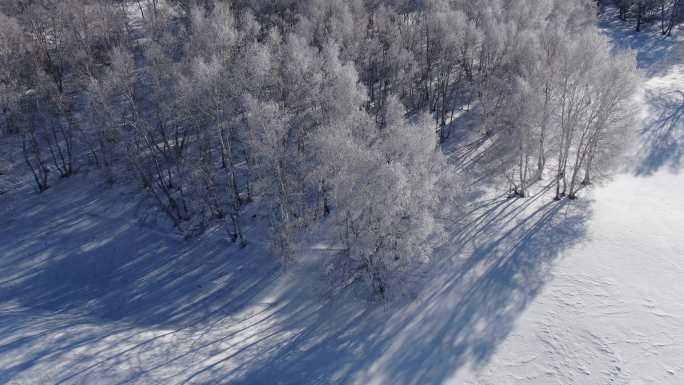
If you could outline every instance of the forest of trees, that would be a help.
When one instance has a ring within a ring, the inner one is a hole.
[[[270,214],[270,235],[274,252],[287,264],[296,261],[299,242],[322,223],[331,242],[341,245],[336,264],[347,283],[361,281],[383,298],[403,284],[406,276],[426,265],[445,230],[440,219],[458,206],[459,191],[468,183],[446,149],[474,147],[470,161],[482,166],[516,197],[526,198],[534,187],[551,186],[557,199],[575,199],[579,191],[612,170],[633,124],[636,65],[632,55],[615,52],[596,26],[597,0],[130,0],[19,0],[0,2],[0,133],[20,137],[21,154],[39,192],[46,191],[58,177],[67,178],[85,167],[95,168],[110,183],[135,180],[181,233],[192,237],[210,224],[224,223],[233,242],[247,246],[245,207],[256,204]],[[679,0],[619,0],[623,17],[662,17],[666,34],[679,19]],[[465,111],[475,122],[464,136],[459,126]]]
[[[671,35],[673,28],[684,20],[684,1],[680,0],[615,0],[620,16],[624,20],[630,19],[634,20],[636,31],[640,31],[644,23],[655,22],[659,25],[660,31],[663,35]],[[598,0],[599,3],[603,2],[607,4],[608,0]]]

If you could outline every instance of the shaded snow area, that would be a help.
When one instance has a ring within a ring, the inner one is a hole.
[[[329,293],[320,274],[303,263],[284,272],[269,255],[260,225],[246,230],[252,242],[242,251],[227,241],[219,229],[185,242],[144,215],[139,193],[121,186],[107,187],[85,172],[57,183],[40,196],[19,175],[22,165],[19,156],[4,160],[0,199],[0,384],[684,384],[684,42],[652,33],[634,34],[608,11],[601,22],[616,46],[635,50],[643,73],[643,118],[631,164],[613,180],[575,201],[553,202],[547,194],[523,199],[483,194],[452,227],[454,236],[440,249],[435,273],[414,301],[368,305],[357,293]],[[308,256],[327,252],[323,244],[301,252]]]

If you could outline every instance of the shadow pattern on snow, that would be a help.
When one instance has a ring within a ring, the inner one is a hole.
[[[646,100],[652,112],[654,119],[645,122],[640,134],[641,147],[638,156],[638,162],[635,173],[640,176],[648,176],[664,167],[676,172],[681,169],[684,152],[684,130],[682,118],[684,117],[684,92],[678,91],[662,92],[646,91]]]
[[[625,22],[619,19],[617,9],[613,6],[604,6],[600,15],[599,25],[614,47],[621,49],[631,49],[635,51],[638,66],[648,77],[657,76],[665,71],[681,57],[681,45],[676,42],[672,36],[664,36],[659,33],[659,23],[644,24],[641,32],[635,32],[635,24]]]
[[[160,231],[141,223],[135,206],[128,204],[127,199],[138,200],[136,194],[119,196],[119,191],[108,191],[102,186],[90,186],[86,177],[76,176],[83,185],[81,189],[67,188],[74,180],[66,181],[39,195],[26,192],[32,197],[19,202],[13,213],[3,213],[11,218],[0,236],[0,302],[9,302],[50,313],[83,314],[103,321],[124,321],[140,326],[180,326],[196,324],[207,320],[216,314],[229,313],[249,303],[253,296],[275,279],[277,268],[274,263],[263,263],[265,256],[230,252],[236,246],[226,241],[205,242],[201,239],[184,241],[172,230]],[[254,282],[244,277],[259,277]]]
[[[638,136],[640,147],[636,157],[636,164],[634,172],[637,176],[648,176],[667,166],[674,172],[680,170],[684,148],[684,132],[682,121],[684,110],[684,93],[667,86],[645,90],[644,101],[650,110],[649,116],[654,117],[644,121]],[[658,23],[644,24],[642,32],[634,31],[635,26],[619,19],[617,9],[613,6],[603,6],[600,18],[600,26],[615,47],[622,49],[632,49],[636,55],[638,67],[649,80],[671,74],[673,69],[680,64],[679,60],[684,54],[682,42],[673,36],[660,35]]]
[[[512,329],[515,321],[551,277],[549,270],[562,251],[583,240],[590,207],[585,200],[552,202],[543,193],[525,200],[502,197],[477,199],[451,227],[455,233],[438,252],[435,273],[416,301],[388,306],[362,304],[343,298],[318,298],[311,294],[313,287],[301,278],[284,279],[271,259],[257,251],[237,252],[226,242],[196,240],[187,243],[139,226],[133,212],[117,212],[116,199],[95,193],[98,187],[86,185],[80,190],[57,187],[15,209],[0,247],[0,303],[43,312],[44,318],[32,316],[27,324],[14,323],[12,311],[0,310],[0,355],[15,355],[12,365],[1,369],[0,380],[10,381],[24,371],[54,362],[62,365],[59,378],[50,379],[57,384],[86,383],[96,377],[116,378],[115,383],[216,384],[370,384],[440,384],[466,365],[483,366]],[[104,212],[112,218],[97,218],[88,213]],[[17,354],[28,346],[30,353]],[[64,194],[60,200],[50,194]]]
[[[561,252],[584,238],[586,221],[590,214],[588,201],[581,201],[540,204],[539,196],[523,202],[502,197],[483,202],[457,224],[463,230],[443,247],[443,259],[436,268],[437,272],[419,300],[398,309],[317,311],[306,326],[298,325],[285,332],[293,337],[266,351],[262,351],[247,366],[227,372],[203,370],[207,376],[203,384],[217,383],[216,378],[227,378],[224,383],[269,384],[275,382],[285,384],[366,384],[371,383],[394,384],[441,384],[466,364],[477,366],[484,365],[512,329],[514,322],[550,278],[549,269]]]

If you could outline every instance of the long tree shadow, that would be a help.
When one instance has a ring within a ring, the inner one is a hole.
[[[590,216],[589,202],[583,201],[540,204],[497,198],[483,205],[462,222],[472,230],[466,238],[459,232],[445,248],[445,257],[436,267],[437,273],[418,301],[399,309],[369,312],[356,309],[338,309],[334,312],[318,311],[306,326],[298,325],[289,331],[296,337],[265,351],[238,370],[223,372],[218,371],[201,383],[208,385],[223,375],[226,383],[270,384],[276,379],[283,384],[442,384],[467,364],[477,366],[485,364],[497,347],[512,330],[514,322],[550,278],[549,268],[561,252],[584,239],[587,221]],[[448,251],[459,250],[451,256]],[[453,245],[464,242],[469,245]],[[521,205],[531,206],[521,209]]]
[[[676,73],[675,69],[681,64],[680,59],[684,53],[684,45],[674,37],[661,35],[656,24],[646,24],[641,32],[634,31],[634,25],[619,19],[617,9],[612,5],[602,7],[599,24],[614,46],[620,49],[630,49],[635,53],[638,67],[648,78],[656,81],[659,87],[646,90],[644,101],[650,110],[649,116],[654,117],[643,122],[643,126],[639,133],[640,148],[637,155],[634,173],[639,176],[648,176],[665,167],[669,167],[673,171],[678,171],[681,167],[684,139],[682,116],[684,112],[684,94],[679,90],[673,89],[665,82],[668,78],[663,76]]]
[[[668,167],[671,171],[679,171],[682,166],[682,157],[684,153],[684,128],[682,118],[684,114],[684,92],[677,90],[668,92],[646,91],[646,100],[652,112],[653,119],[645,122],[644,126],[640,132],[641,147],[638,156],[638,162],[635,173],[641,176],[648,176],[664,167]]]
[[[602,7],[600,15],[599,25],[614,47],[621,49],[630,49],[635,51],[638,67],[649,77],[656,76],[668,70],[681,56],[681,45],[672,36],[664,36],[659,33],[657,24],[645,24],[641,32],[635,32],[635,25],[619,19],[617,10],[613,5]]]
[[[56,362],[78,350],[98,346],[113,336],[120,336],[119,343],[133,342],[130,351],[143,349],[166,335],[231,317],[259,301],[259,295],[278,277],[278,266],[259,246],[249,247],[238,253],[236,247],[215,233],[189,242],[172,233],[148,228],[139,221],[138,207],[130,202],[140,199],[134,191],[109,190],[83,174],[57,184],[41,195],[26,191],[18,192],[12,204],[0,206],[0,298],[0,357],[16,358],[0,369],[0,382],[9,381],[19,373],[45,363]],[[43,346],[33,354],[21,356],[18,352],[55,335],[67,335],[71,337]],[[117,357],[100,348],[88,351],[87,357],[107,355],[112,364]],[[167,330],[153,337],[144,337],[139,329]],[[78,373],[93,365],[79,360],[73,364],[79,367]]]
[[[343,298],[318,299],[301,280],[283,283],[275,264],[258,250],[231,253],[229,243],[201,240],[188,243],[138,226],[131,205],[107,206],[116,201],[95,193],[99,186],[90,186],[57,200],[45,194],[45,201],[27,200],[10,214],[14,218],[0,237],[0,304],[13,304],[19,313],[27,308],[47,315],[22,325],[4,308],[0,328],[0,355],[17,357],[0,371],[0,381],[9,381],[25,371],[60,361],[60,375],[50,383],[81,383],[126,367],[111,383],[256,384],[367,384],[442,384],[466,365],[484,365],[512,329],[515,321],[552,275],[548,271],[559,254],[584,238],[586,222],[591,214],[587,200],[552,202],[542,193],[524,200],[501,196],[478,199],[463,209],[463,216],[450,225],[454,234],[437,253],[434,274],[417,299],[404,305],[370,306]],[[91,207],[113,215],[107,219],[93,217]],[[35,349],[37,344],[56,335],[67,335]],[[30,354],[18,354],[27,346],[34,346]],[[58,185],[49,194],[65,194]]]
[[[217,237],[208,241],[203,238],[188,242],[171,233],[160,232],[140,226],[134,205],[116,204],[122,200],[103,196],[119,194],[115,191],[106,192],[98,191],[102,186],[87,187],[75,194],[71,188],[67,193],[56,187],[40,196],[44,201],[26,199],[26,207],[18,206],[11,215],[13,219],[3,231],[0,247],[0,302],[12,302],[18,305],[53,313],[77,313],[105,320],[131,322],[137,325],[181,325],[194,324],[210,319],[214,313],[227,313],[247,304],[258,292],[276,277],[277,265],[264,255],[264,250],[249,249],[242,253],[231,253],[232,244]],[[105,213],[110,209],[110,217],[100,217]]]

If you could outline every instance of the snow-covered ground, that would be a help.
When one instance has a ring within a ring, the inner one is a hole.
[[[634,49],[644,78],[642,95],[644,109],[639,134],[640,143],[634,151],[633,163],[610,183],[594,191],[591,197],[591,215],[586,224],[586,233],[580,244],[563,251],[550,272],[551,280],[518,319],[513,330],[487,364],[481,368],[456,375],[452,384],[684,384],[684,252],[684,175],[681,171],[684,151],[684,46],[681,40],[660,37],[656,32],[639,35],[610,16],[601,23],[617,47]]]
[[[106,188],[84,173],[59,182],[44,194],[32,194],[30,184],[5,176],[7,194],[0,195],[0,383],[19,384],[484,384],[683,384],[684,376],[684,175],[681,171],[684,131],[680,117],[684,111],[684,42],[651,34],[635,34],[609,16],[602,22],[616,45],[636,50],[643,73],[643,120],[632,164],[612,181],[579,201],[555,203],[542,194],[522,201],[497,197],[478,199],[453,226],[456,235],[443,247],[437,272],[414,302],[390,306],[370,305],[322,291],[316,275],[302,266],[282,273],[259,241],[256,230],[247,230],[254,240],[246,250],[237,250],[216,231],[186,242],[144,220],[137,193],[124,187]]]

